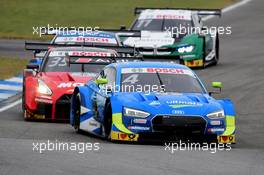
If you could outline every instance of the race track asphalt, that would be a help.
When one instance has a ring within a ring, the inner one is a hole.
[[[221,36],[221,60],[219,65],[202,70],[196,71],[209,86],[211,81],[222,81],[224,86],[222,94],[215,97],[230,97],[234,102],[236,106],[237,116],[237,143],[231,151],[219,151],[214,154],[207,151],[175,151],[174,154],[165,150],[163,145],[135,144],[123,144],[111,143],[91,136],[76,134],[70,126],[66,124],[34,122],[25,122],[22,117],[20,105],[14,107],[4,112],[0,113],[0,174],[25,175],[34,174],[38,175],[59,174],[120,175],[142,174],[151,175],[183,174],[186,175],[220,175],[224,174],[241,175],[247,175],[251,174],[260,175],[264,173],[264,55],[264,39],[263,35],[264,23],[264,0],[254,0],[244,6],[224,14],[222,19],[209,22],[210,24],[221,23],[217,25],[232,26],[232,35],[228,36]],[[66,142],[100,142],[100,151],[88,151],[82,154],[71,151],[67,152],[47,151],[41,154],[33,150],[32,142],[48,142],[46,140]]]

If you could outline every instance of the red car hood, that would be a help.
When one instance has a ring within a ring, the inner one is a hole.
[[[69,93],[73,92],[74,88],[77,86],[83,85],[93,78],[92,74],[86,73],[81,73],[63,72],[41,72],[39,75],[39,79],[40,79],[54,92],[58,91],[62,93]]]

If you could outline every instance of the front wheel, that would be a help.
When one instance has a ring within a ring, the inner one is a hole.
[[[106,107],[104,118],[103,129],[103,136],[108,140],[110,140],[111,136],[112,124],[112,110],[111,105],[109,102]]]
[[[22,110],[24,113],[25,109],[25,87],[23,85],[22,96],[22,105],[21,103],[22,107]]]

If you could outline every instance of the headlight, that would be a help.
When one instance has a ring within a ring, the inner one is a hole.
[[[38,80],[38,92],[41,94],[48,95],[52,95],[52,91],[50,89],[42,80]]]
[[[211,119],[218,119],[226,117],[225,116],[224,111],[223,110],[219,110],[221,111],[217,111],[212,113],[207,114],[207,117]]]
[[[125,107],[124,108],[123,110],[124,116],[135,117],[145,118],[149,116],[151,114],[143,111],[142,111],[129,108]]]
[[[192,52],[194,48],[194,46],[192,45],[188,45],[190,46],[186,46],[178,47],[177,50],[179,53],[190,52]]]

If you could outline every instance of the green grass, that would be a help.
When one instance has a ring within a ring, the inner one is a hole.
[[[25,68],[25,67],[29,60],[27,59],[14,58],[0,57],[0,80],[6,79],[16,75],[20,73],[23,68]]]
[[[142,7],[142,6],[149,7],[184,7],[207,8],[222,8],[239,0],[1,0],[0,3],[0,37],[5,38],[36,38],[32,34],[33,31],[32,26],[48,26],[46,24],[62,26],[92,26],[90,27],[98,26],[102,28],[118,28],[122,24],[128,26],[130,25],[134,18],[133,10],[135,6]]]

